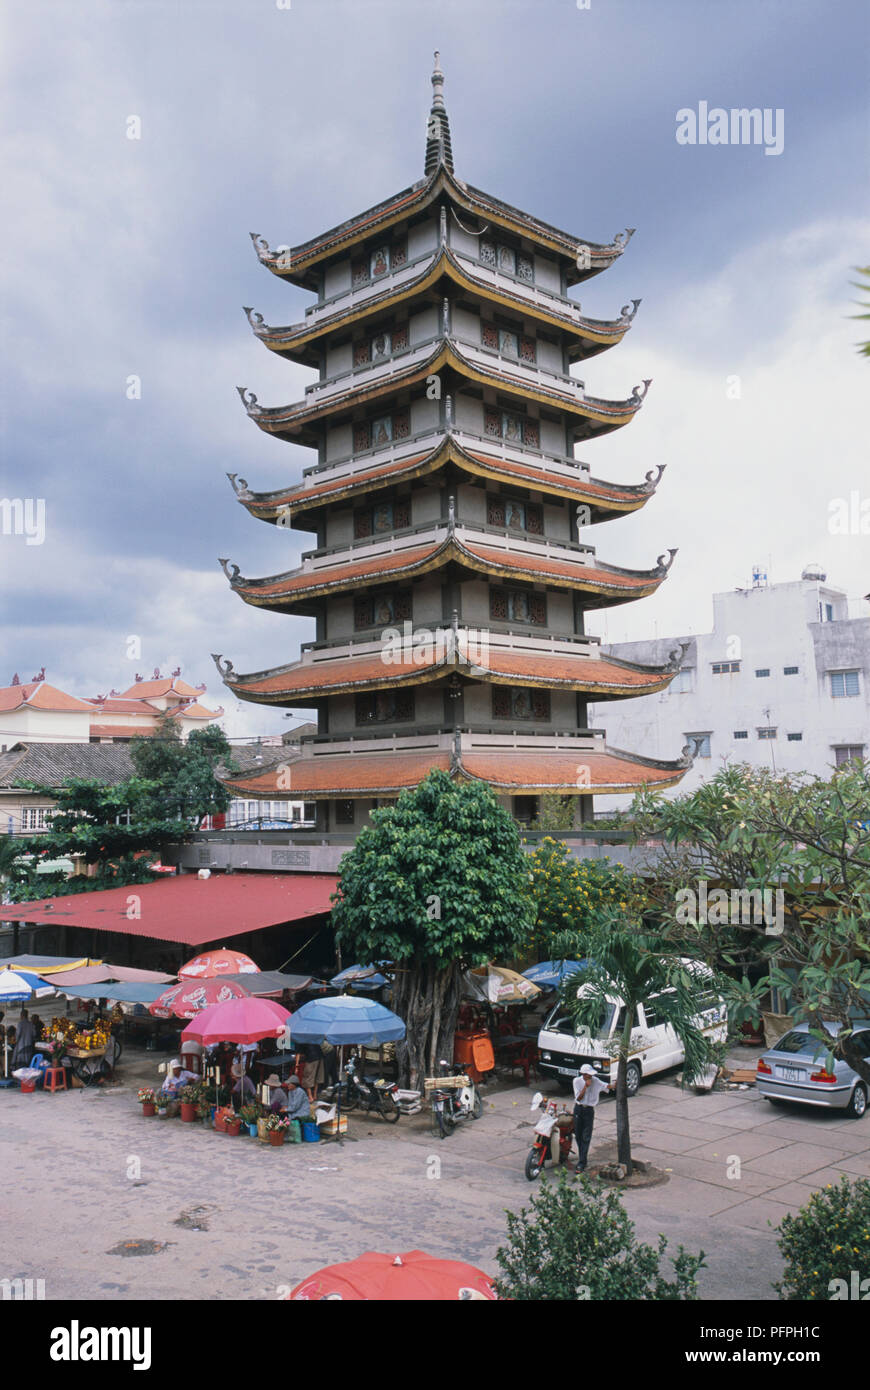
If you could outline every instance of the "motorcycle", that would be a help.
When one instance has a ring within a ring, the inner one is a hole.
[[[436,1137],[443,1139],[455,1129],[456,1125],[467,1118],[477,1119],[483,1114],[483,1104],[480,1095],[470,1077],[465,1073],[461,1064],[452,1066],[442,1059],[439,1064],[443,1072],[448,1071],[451,1075],[425,1079],[427,1090],[431,1089],[432,1111],[432,1130]]]
[[[355,1058],[350,1058],[343,1069],[347,1079],[341,1083],[341,1109],[348,1111],[357,1108],[364,1111],[377,1112],[387,1123],[397,1123],[401,1113],[397,1099],[398,1085],[381,1078],[365,1077],[358,1073],[359,1061]]]
[[[535,1127],[533,1145],[525,1159],[525,1175],[529,1181],[536,1181],[547,1162],[565,1163],[570,1156],[573,1138],[573,1118],[563,1105],[560,1110],[558,1102],[552,1098],[544,1104],[544,1096],[539,1092],[532,1098],[531,1111],[540,1110],[542,1114]]]

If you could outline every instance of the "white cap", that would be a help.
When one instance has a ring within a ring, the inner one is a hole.
[[[580,1075],[589,1075],[594,1076],[595,1072],[594,1068],[589,1064],[584,1064],[580,1069]]]

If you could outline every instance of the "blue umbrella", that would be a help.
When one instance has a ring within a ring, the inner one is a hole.
[[[339,989],[351,984],[355,988],[361,990],[376,990],[388,983],[387,978],[378,972],[374,965],[366,966],[352,965],[342,970],[329,981],[331,985]]]
[[[541,962],[522,972],[525,978],[545,989],[554,989],[559,987],[565,978],[579,970],[588,962],[584,960],[579,962],[570,960]]]
[[[40,997],[55,993],[55,987],[34,973],[24,970],[3,969],[0,973],[0,1001],[5,1002],[25,1001],[34,995]]]
[[[344,995],[310,1001],[292,1014],[287,1024],[287,1030],[295,1041],[306,1043],[328,1042],[342,1049],[344,1045],[378,1046],[383,1042],[400,1040],[406,1036],[405,1023],[395,1014],[374,1000]],[[341,1116],[341,1064],[343,1057],[340,1052],[339,1069],[339,1084],[337,1088],[337,1110],[338,1120],[336,1138],[341,1142],[340,1124]]]

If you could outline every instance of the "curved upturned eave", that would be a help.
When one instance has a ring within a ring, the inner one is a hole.
[[[427,660],[417,663],[406,653],[402,660],[386,663],[380,653],[322,659],[314,663],[300,661],[268,672],[243,675],[221,669],[223,682],[239,700],[280,707],[313,704],[327,696],[429,684],[455,672],[475,682],[584,693],[597,700],[629,699],[663,691],[676,674],[676,666],[661,668],[613,662],[607,658],[544,652],[534,653],[494,647],[468,652],[461,628],[457,650],[449,650],[447,641],[439,653],[434,641]]]
[[[231,587],[248,605],[286,612],[312,600],[398,580],[413,579],[453,562],[477,574],[516,579],[587,594],[589,608],[609,606],[632,601],[654,593],[668,573],[663,564],[652,571],[631,571],[609,566],[587,566],[553,556],[505,552],[494,547],[448,534],[444,540],[347,562],[315,571],[298,570],[253,581],[236,574],[230,578]]]
[[[301,323],[278,328],[254,322],[249,312],[248,319],[254,336],[276,355],[312,366],[311,347],[329,335],[375,315],[392,311],[402,304],[432,288],[444,276],[466,293],[476,295],[487,302],[520,313],[529,320],[562,331],[576,346],[570,357],[575,361],[585,360],[620,342],[631,327],[634,315],[623,315],[617,320],[598,320],[584,317],[581,323],[567,314],[550,311],[519,293],[512,294],[471,273],[460,264],[449,247],[443,247],[436,252],[434,261],[416,277],[359,303],[334,316],[321,319],[315,324]]]
[[[346,253],[378,232],[384,232],[430,205],[445,191],[456,206],[474,215],[481,214],[490,222],[568,261],[572,284],[607,269],[623,252],[632,231],[621,233],[607,245],[576,237],[459,180],[441,165],[429,178],[407,188],[362,213],[279,255],[271,251],[265,239],[252,232],[251,236],[259,262],[278,277],[304,287],[309,287],[311,271],[325,261]],[[584,272],[576,269],[577,252],[581,246],[588,254],[590,265]]]
[[[654,494],[664,466],[660,466],[658,479],[651,470],[644,485],[621,485],[587,477],[578,470],[576,479],[514,460],[495,458],[482,451],[466,450],[449,434],[431,451],[360,472],[352,476],[314,484],[304,481],[291,487],[262,493],[249,491],[246,486],[236,489],[237,499],[254,518],[274,524],[290,510],[290,526],[294,514],[309,512],[321,506],[347,500],[435,473],[451,462],[472,476],[516,486],[520,484],[543,494],[589,505],[591,512],[590,525],[640,510]],[[235,475],[229,475],[235,488]]]
[[[316,404],[297,403],[281,407],[261,407],[253,393],[247,400],[245,388],[237,388],[250,417],[264,433],[305,443],[300,436],[310,426],[320,424],[332,417],[422,383],[432,374],[448,366],[466,379],[526,401],[533,400],[542,405],[564,410],[589,425],[583,436],[579,422],[574,428],[578,438],[593,434],[597,437],[629,423],[644,402],[638,387],[628,400],[612,401],[544,388],[518,373],[505,371],[489,372],[468,360],[451,339],[441,340],[427,359],[404,370],[378,378],[367,387],[357,382],[354,386],[331,394]]]
[[[316,798],[384,796],[417,786],[431,769],[449,771],[454,777],[486,783],[495,790],[512,794],[558,792],[570,795],[616,794],[633,792],[643,785],[673,786],[683,778],[689,762],[654,760],[607,747],[601,752],[572,752],[530,749],[464,750],[458,759],[448,751],[379,753],[364,752],[345,757],[303,757],[289,768],[290,795]],[[271,768],[246,778],[221,777],[222,784],[241,797],[271,798],[279,794],[288,796],[286,768],[278,785],[279,768]],[[578,787],[578,763],[589,771]]]

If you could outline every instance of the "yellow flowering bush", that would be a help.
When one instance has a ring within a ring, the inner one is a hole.
[[[536,948],[545,954],[552,936],[568,931],[583,933],[603,909],[620,909],[631,915],[640,915],[647,903],[643,886],[620,865],[606,859],[584,860],[571,857],[566,843],[546,835],[529,857],[532,896],[535,908],[535,920],[528,948]]]
[[[852,1271],[857,1271],[859,1281],[870,1277],[870,1180],[864,1178],[851,1180],[843,1175],[838,1183],[813,1193],[806,1205],[795,1215],[787,1214],[778,1228],[778,1245],[785,1261],[783,1279],[773,1286],[783,1300],[829,1300],[838,1287],[832,1281],[839,1280],[849,1287]]]

